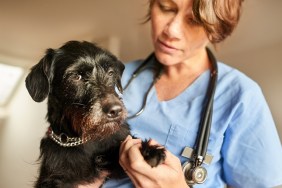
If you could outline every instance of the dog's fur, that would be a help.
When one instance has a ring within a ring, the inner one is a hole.
[[[48,110],[46,118],[50,125],[45,137],[41,139],[40,152],[40,159],[41,163],[40,172],[35,187],[39,188],[46,187],[51,188],[60,187],[75,187],[79,184],[86,184],[91,183],[101,176],[101,172],[105,171],[109,172],[111,178],[120,178],[125,174],[119,164],[119,148],[120,144],[130,132],[128,125],[124,121],[126,118],[126,110],[117,93],[117,89],[122,93],[122,87],[120,81],[124,66],[114,55],[89,42],[69,41],[58,49],[48,49],[45,56],[31,70],[26,79],[26,87],[33,100],[37,102],[41,102],[48,97]],[[148,142],[144,141],[141,151],[144,157],[152,167],[156,166],[165,159],[164,150],[153,146],[149,146]],[[51,139],[51,130],[57,135],[61,135],[63,142],[66,137],[78,137],[86,141],[81,145],[70,147],[63,147]]]

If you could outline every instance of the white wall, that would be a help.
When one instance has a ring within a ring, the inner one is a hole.
[[[4,124],[0,124],[0,188],[31,188],[37,173],[37,168],[36,161],[39,155],[39,145],[41,137],[43,136],[46,128],[45,118],[46,110],[46,102],[40,103],[40,104],[33,101],[25,88],[24,81],[23,79],[11,103],[7,108],[9,115]]]

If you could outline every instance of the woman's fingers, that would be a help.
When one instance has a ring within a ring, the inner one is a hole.
[[[136,160],[140,158],[141,157],[137,155],[141,155],[140,153],[141,141],[140,139],[132,139],[131,135],[130,137],[129,135],[122,143],[120,147],[120,163],[122,167],[127,168],[128,164],[135,160],[135,158],[137,158]],[[131,161],[128,161],[129,160]]]
[[[132,181],[135,186],[138,187],[142,184],[141,180],[144,180],[147,175],[144,176],[144,175],[139,172],[138,171],[139,168],[144,166],[145,161],[143,157],[140,152],[141,143],[141,139],[134,139],[133,140],[131,136],[128,136],[123,142],[120,147],[120,164],[129,177]]]
[[[121,156],[122,152],[126,151],[131,147],[136,144],[141,143],[141,139],[134,139],[129,135],[128,135],[125,140],[121,143],[120,148],[120,154]]]

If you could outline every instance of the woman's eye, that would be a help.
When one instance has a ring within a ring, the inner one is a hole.
[[[176,9],[168,5],[159,3],[159,8],[164,12],[176,12]]]

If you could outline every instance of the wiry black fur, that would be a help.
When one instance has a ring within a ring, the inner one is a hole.
[[[101,176],[101,171],[106,171],[110,172],[110,177],[115,178],[120,178],[125,175],[119,164],[119,148],[120,144],[130,132],[128,125],[124,121],[126,117],[126,111],[115,89],[116,88],[122,92],[120,80],[124,66],[115,56],[91,43],[87,42],[70,41],[58,49],[48,49],[45,56],[33,67],[26,79],[26,87],[34,101],[41,102],[48,97],[48,110],[46,118],[50,124],[50,128],[59,136],[62,132],[69,137],[80,137],[85,138],[90,137],[92,139],[81,145],[73,147],[63,147],[53,141],[50,137],[49,130],[41,141],[40,150],[40,156],[41,164],[39,176],[37,181],[34,187],[41,188],[71,188],[75,187],[79,184],[84,184],[91,183]],[[164,149],[150,146],[146,140],[143,144],[142,154],[151,166],[156,166],[165,159]]]

